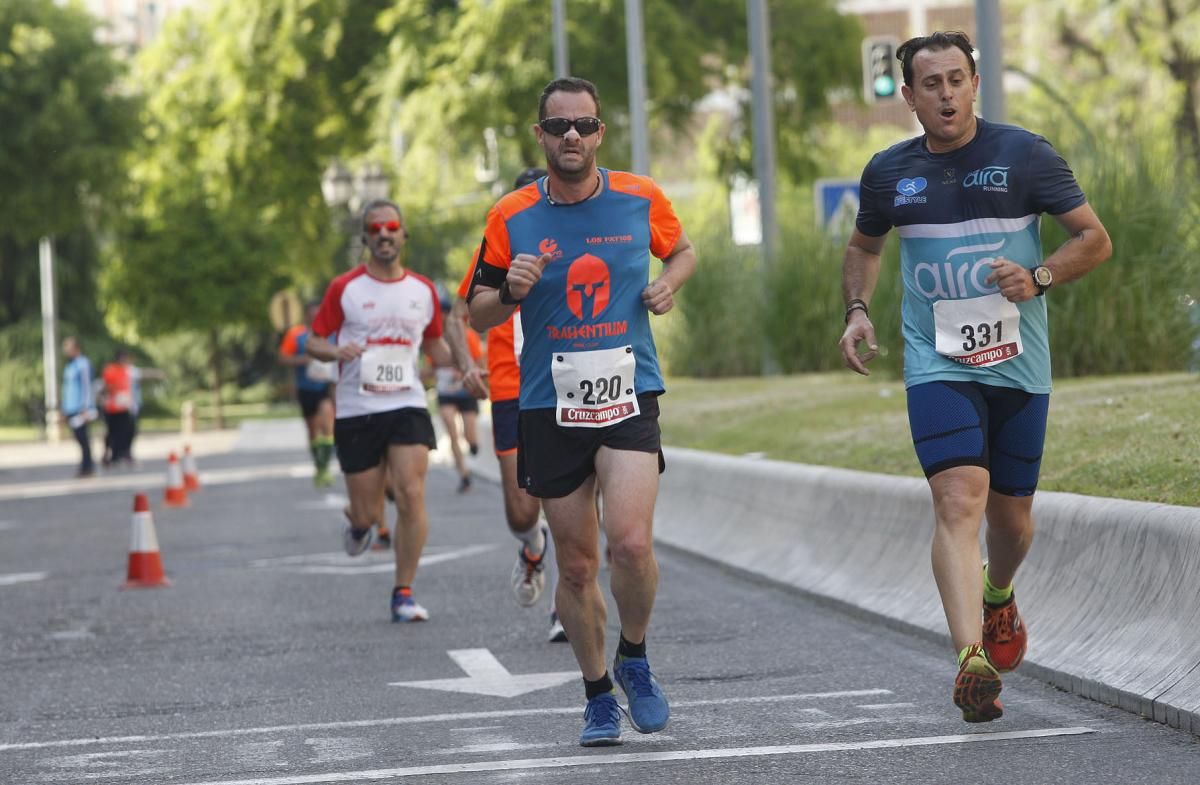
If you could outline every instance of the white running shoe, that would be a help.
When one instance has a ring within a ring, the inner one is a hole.
[[[551,612],[551,624],[547,642],[566,642],[568,639],[564,628],[556,613],[553,609]]]
[[[429,612],[414,600],[411,595],[405,597],[401,595],[394,595],[391,606],[392,622],[421,622],[429,619]]]
[[[370,547],[373,538],[373,534],[370,528],[359,531],[363,532],[361,537],[356,537],[354,529],[349,525],[344,528],[343,538],[343,542],[346,553],[352,557],[360,555]]]
[[[512,572],[511,579],[513,591],[518,603],[525,608],[536,604],[544,590],[546,580],[545,573],[545,565],[547,550],[544,548],[542,555],[535,560],[528,556],[525,546],[521,545],[519,549],[518,556]],[[543,534],[547,542],[550,535],[547,527],[543,526]]]

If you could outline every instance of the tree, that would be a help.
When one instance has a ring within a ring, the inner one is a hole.
[[[266,324],[268,298],[288,282],[322,280],[341,240],[320,191],[320,173],[329,157],[362,139],[365,126],[357,119],[364,68],[379,52],[372,23],[384,0],[218,0],[204,14],[185,12],[173,19],[158,42],[140,57],[136,80],[147,93],[145,130],[134,154],[129,190],[103,277],[105,292],[112,302],[109,319],[122,333],[159,335],[191,329],[207,337],[219,415],[222,375],[222,327]]]
[[[1070,0],[1055,5],[1052,23],[1041,28],[1052,38],[1029,53],[1042,59],[1044,70],[1058,73],[1061,83],[1072,84],[1072,101],[1082,101],[1092,122],[1106,120],[1116,126],[1144,128],[1151,115],[1166,120],[1166,131],[1185,158],[1200,166],[1200,44],[1200,0]],[[1045,4],[1034,4],[1035,13],[1045,14]]]
[[[485,128],[496,128],[502,138],[503,177],[542,160],[529,128],[536,120],[536,102],[542,88],[552,77],[551,4],[508,0],[464,0],[456,4],[432,4],[425,0],[397,0],[380,22],[392,32],[387,68],[378,83],[377,139],[401,130],[405,145],[399,171],[414,187],[441,198],[478,189],[471,181],[446,181],[446,158],[472,157],[481,150]],[[686,141],[692,129],[691,115],[698,101],[717,89],[747,84],[747,38],[744,0],[709,0],[700,14],[690,0],[646,0],[644,13],[650,121],[656,134],[671,146]],[[833,87],[854,85],[858,77],[857,22],[837,14],[829,0],[809,0],[803,3],[779,1],[772,5],[779,125],[782,130],[781,165],[790,171],[804,169],[805,150],[793,140],[827,113],[826,92]],[[616,168],[628,167],[628,113],[624,5],[623,0],[583,0],[569,5],[568,26],[572,71],[597,83],[608,128],[605,163]]]
[[[116,88],[123,70],[107,48],[95,42],[93,19],[75,7],[62,7],[48,0],[6,0],[0,4],[0,146],[0,270],[0,326],[37,315],[40,301],[36,243],[41,236],[62,236],[59,274],[62,287],[61,309],[88,323],[96,313],[91,273],[95,257],[89,235],[118,190],[123,174],[123,154],[132,142],[137,128],[137,102]]]

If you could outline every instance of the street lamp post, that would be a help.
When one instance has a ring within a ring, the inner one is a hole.
[[[347,266],[353,266],[361,254],[362,249],[357,222],[357,213],[365,205],[373,201],[387,198],[390,190],[390,183],[380,164],[373,162],[366,163],[353,174],[339,162],[334,161],[326,169],[322,176],[321,187],[323,197],[329,206],[338,210],[341,215],[342,231],[346,238]]]

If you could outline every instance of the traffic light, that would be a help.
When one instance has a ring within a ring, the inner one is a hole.
[[[896,57],[898,42],[896,38],[888,36],[873,36],[863,40],[862,48],[865,100],[869,103],[879,103],[896,100],[900,97],[901,71],[900,64]]]

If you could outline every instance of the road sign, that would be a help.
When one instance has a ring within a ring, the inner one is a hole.
[[[854,226],[859,206],[860,195],[858,179],[845,178],[818,179],[814,185],[815,214],[818,227],[823,229],[834,237],[847,238]]]
[[[761,245],[763,237],[758,183],[739,175],[735,178],[730,190],[730,209],[732,238],[735,245]]]
[[[271,323],[277,331],[283,332],[293,325],[298,324],[303,320],[302,304],[298,295],[294,290],[286,289],[278,292],[271,298],[268,311]]]

